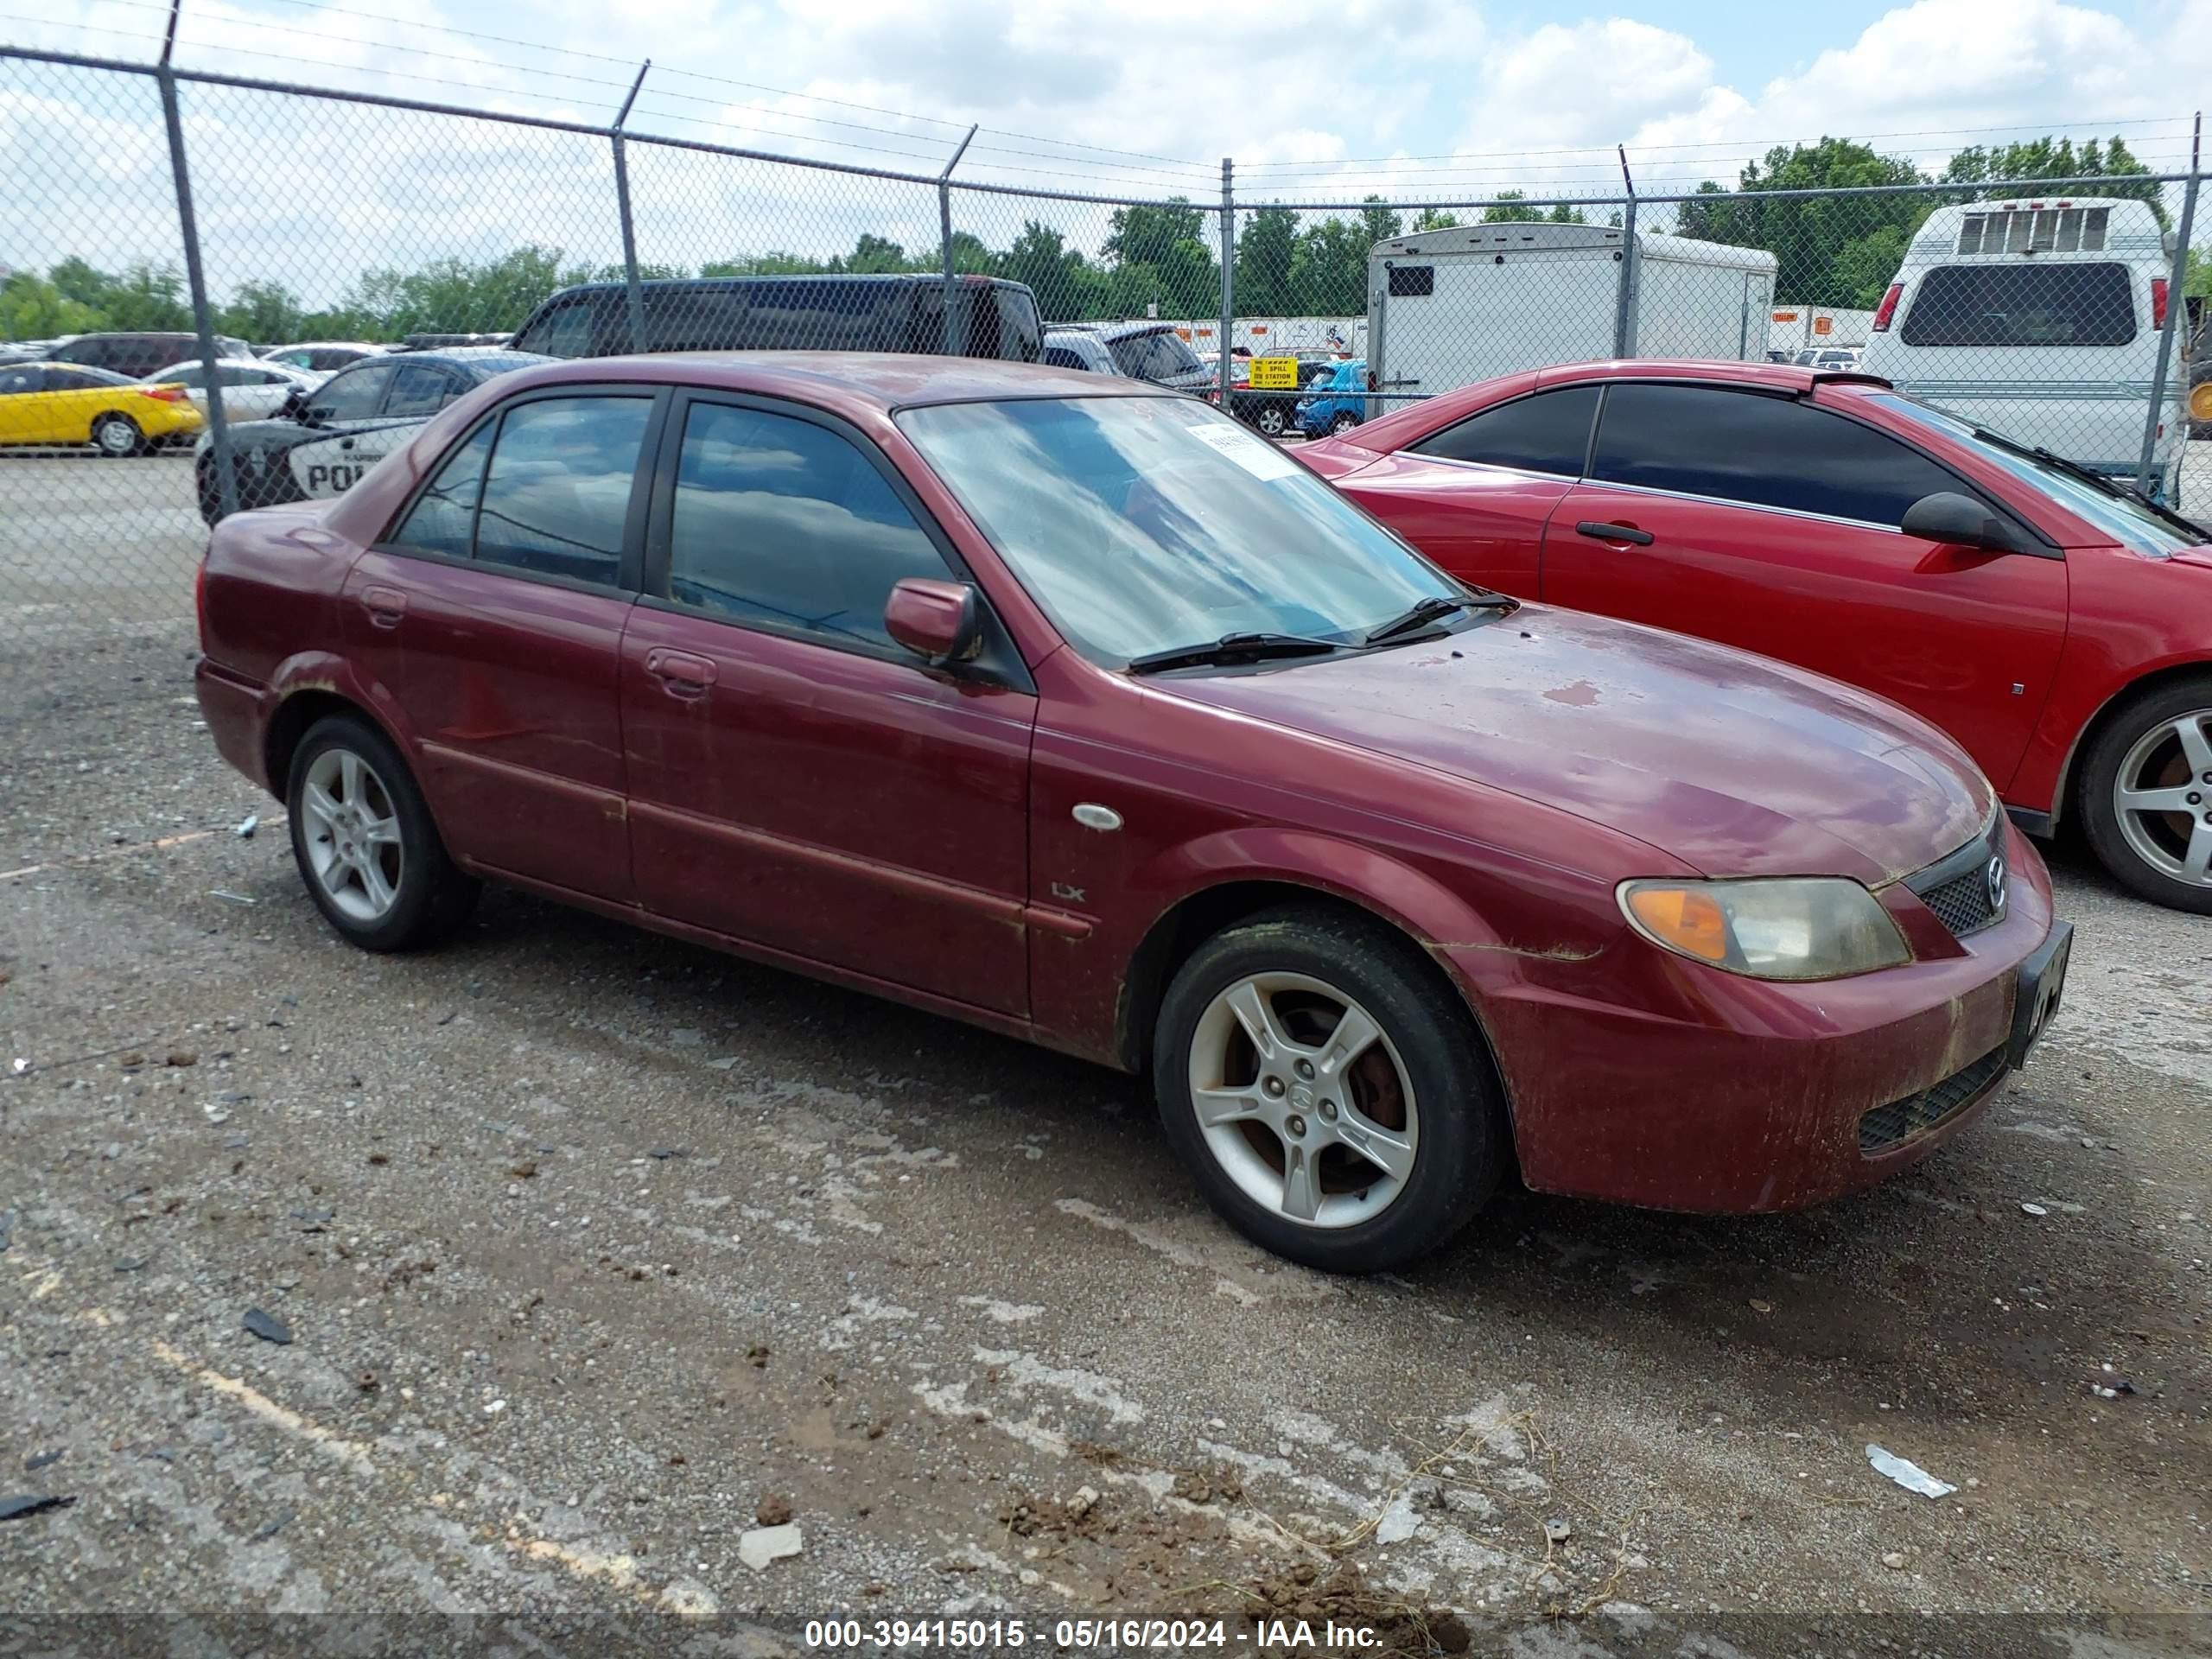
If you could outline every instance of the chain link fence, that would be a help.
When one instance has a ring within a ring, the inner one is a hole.
[[[2192,172],[1807,191],[1707,187],[1694,194],[1419,202],[1277,200],[1240,190],[1228,162],[1217,200],[1024,190],[957,177],[964,140],[938,175],[804,161],[626,129],[546,120],[61,54],[0,48],[0,173],[16,184],[0,267],[0,683],[54,687],[61,664],[134,663],[86,681],[166,684],[191,645],[191,582],[208,523],[240,505],[339,494],[444,403],[538,352],[573,357],[631,351],[780,347],[970,353],[1139,376],[1201,395],[1284,442],[1352,428],[1390,409],[1496,376],[1618,354],[1797,364],[1878,374],[1931,401],[2198,511],[2212,504],[2212,464],[2190,459],[2189,424],[2212,436],[2202,292],[2212,285]]]

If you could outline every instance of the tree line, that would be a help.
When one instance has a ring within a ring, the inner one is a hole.
[[[1957,151],[1937,176],[1849,139],[1776,148],[1745,168],[1732,188],[1707,181],[1694,200],[1673,207],[1673,227],[1691,237],[1772,251],[1779,262],[1777,297],[1796,304],[1872,308],[1898,266],[1913,233],[1938,205],[1975,199],[1993,181],[2096,177],[2101,193],[2145,199],[2165,219],[2150,171],[2117,137],[2104,143],[2050,138]],[[512,332],[549,293],[575,283],[621,279],[623,268],[571,262],[560,249],[531,244],[484,260],[445,257],[415,269],[372,268],[333,306],[312,307],[273,277],[240,283],[215,312],[216,330],[263,345],[315,338],[395,341],[413,332]],[[1096,254],[1070,245],[1064,232],[1033,218],[1002,251],[963,231],[950,238],[953,268],[1027,283],[1049,321],[1217,315],[1220,300],[1219,220],[1213,211],[1179,199],[1116,209]],[[1271,206],[1243,210],[1233,256],[1236,309],[1243,315],[1354,316],[1364,313],[1368,251],[1377,241],[1461,222],[1449,211],[1423,207],[1410,220],[1372,195],[1357,207],[1318,217]],[[175,265],[140,260],[112,272],[72,256],[43,272],[16,272],[0,283],[0,338],[32,339],[101,330],[190,329],[184,277]],[[894,239],[864,232],[849,253],[823,257],[773,251],[704,263],[696,276],[931,272],[944,267],[936,245],[910,251]],[[1568,202],[1524,207],[1522,192],[1504,191],[1476,222],[1586,222],[1585,210]],[[1783,197],[1773,193],[1932,183],[1956,188],[1910,195]],[[2212,294],[2212,255],[2192,254],[2188,292]],[[641,266],[648,278],[696,274],[682,266]],[[1641,223],[1664,226],[1667,207],[1653,207]]]

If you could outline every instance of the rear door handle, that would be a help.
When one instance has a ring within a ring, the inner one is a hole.
[[[1582,520],[1576,524],[1577,534],[1597,539],[1641,545],[1650,545],[1656,540],[1653,533],[1630,525]]]
[[[407,596],[402,590],[379,585],[371,585],[361,589],[360,599],[373,626],[387,630],[397,627],[403,620],[407,606]]]
[[[646,672],[660,681],[666,694],[682,700],[693,701],[703,697],[716,678],[716,667],[710,659],[657,647],[648,652],[644,662]]]

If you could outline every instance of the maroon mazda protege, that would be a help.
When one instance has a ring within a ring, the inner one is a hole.
[[[1691,1211],[1771,1211],[1849,1192],[1910,1163],[1960,1128],[2024,1059],[2058,1001],[2069,944],[2039,860],[1956,745],[1906,711],[1813,675],[1680,636],[1509,600],[1455,583],[1270,444],[1197,400],[1078,373],[982,361],[798,353],[601,359],[517,372],[456,403],[335,504],[249,512],[217,528],[201,574],[200,698],[221,753],[285,801],[302,878],[334,928],[372,950],[427,944],[456,926],[487,878],[1152,1075],[1166,1132],[1220,1211],[1268,1248],[1325,1268],[1380,1269],[1449,1238],[1510,1171],[1535,1188]]]

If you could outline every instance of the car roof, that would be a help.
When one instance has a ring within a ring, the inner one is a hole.
[[[426,363],[472,371],[492,367],[519,368],[557,360],[536,353],[519,352],[501,345],[431,348],[398,352],[383,352],[372,354],[374,362],[395,366]],[[368,359],[338,372],[342,373],[365,365]]]
[[[623,380],[686,385],[792,397],[851,413],[868,410],[881,413],[925,404],[1062,397],[1173,396],[1141,381],[1105,378],[1095,373],[1009,360],[919,354],[789,351],[661,353],[584,359],[537,359],[543,366],[523,372],[518,387]]]
[[[1477,382],[1390,411],[1367,423],[1351,440],[1359,447],[1387,454],[1430,431],[1438,420],[1448,423],[1499,401],[1536,390],[1569,385],[1643,380],[1682,381],[1760,388],[1802,397],[1818,385],[1889,390],[1889,381],[1858,370],[1784,363],[1690,359],[1641,359],[1593,361],[1522,371]]]

